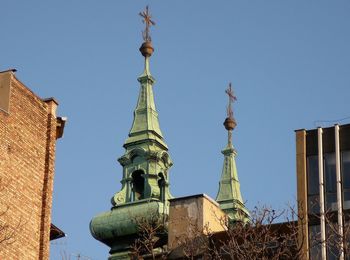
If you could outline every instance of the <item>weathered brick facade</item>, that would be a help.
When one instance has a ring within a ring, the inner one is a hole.
[[[8,109],[0,108],[0,176],[1,180],[0,187],[0,212],[7,211],[0,218],[2,225],[8,224],[9,228],[0,233],[0,259],[49,259],[50,231],[52,199],[56,139],[60,137],[62,130],[62,120],[56,117],[57,102],[53,99],[42,100],[16,78],[14,71],[0,72],[0,88],[10,87],[9,105]],[[12,243],[1,243],[1,238],[13,229],[15,230]]]

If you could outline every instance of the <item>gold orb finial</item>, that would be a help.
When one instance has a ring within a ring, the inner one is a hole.
[[[226,130],[231,131],[235,128],[237,124],[234,118],[227,117],[224,122],[223,124],[224,124]]]
[[[141,53],[144,57],[149,57],[153,54],[154,50],[154,49],[151,42],[149,41],[147,41],[143,43],[139,49]]]

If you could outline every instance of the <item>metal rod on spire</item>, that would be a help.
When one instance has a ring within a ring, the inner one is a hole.
[[[233,84],[229,83],[229,87],[225,90],[225,92],[228,96],[229,100],[228,99],[227,113],[227,117],[224,122],[224,125],[226,129],[228,132],[228,145],[231,146],[232,146],[232,131],[235,127],[236,126],[236,122],[233,116],[233,112],[232,107],[233,102],[237,100],[237,99],[232,89],[232,85]]]
[[[145,11],[140,12],[139,15],[143,18],[143,22],[145,25],[145,29],[146,30],[142,31],[143,40],[146,42],[151,42],[150,29],[150,27],[155,25],[155,22],[152,20],[151,19],[152,17],[150,13],[149,12],[149,8],[147,4]]]
[[[229,100],[229,102],[227,108],[227,117],[232,118],[233,118],[232,102],[237,101],[237,97],[234,94],[233,90],[232,89],[232,85],[230,81],[229,86],[225,91],[228,96]]]
[[[144,74],[148,75],[149,73],[150,75],[149,68],[149,59],[153,53],[154,49],[152,45],[150,33],[150,27],[155,25],[155,23],[152,19],[148,6],[146,6],[145,10],[139,13],[139,15],[143,18],[142,20],[145,25],[145,30],[142,31],[142,36],[144,41],[139,50],[145,58],[145,69]]]

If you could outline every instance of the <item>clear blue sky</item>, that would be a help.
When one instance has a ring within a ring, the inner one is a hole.
[[[64,138],[58,141],[53,206],[53,223],[67,233],[67,238],[52,243],[52,259],[59,259],[61,249],[73,255],[79,253],[96,260],[107,259],[108,248],[92,238],[89,231],[89,221],[95,215],[110,208],[110,197],[119,190],[122,170],[116,159],[124,153],[122,146],[130,128],[139,90],[137,79],[143,69],[143,59],[138,50],[141,43],[142,24],[138,14],[148,3],[157,25],[152,31],[155,52],[151,61],[151,71],[157,81],[154,90],[162,130],[168,144],[174,165],[170,173],[172,195],[177,196],[205,193],[215,198],[224,158],[220,152],[226,142],[226,133],[222,124],[225,118],[226,97],[224,91],[231,80],[238,98],[234,111],[239,125],[234,132],[234,144],[238,152],[237,164],[243,197],[249,208],[259,203],[271,205],[278,209],[295,200],[296,189],[294,129],[315,128],[315,120],[333,120],[350,116],[349,106],[350,88],[350,1],[297,0],[293,1],[151,1],[25,1],[18,1],[4,1],[1,5],[0,69],[16,68],[18,78],[42,97],[55,96],[60,102],[59,115],[68,117]],[[325,126],[334,123],[321,123]]]

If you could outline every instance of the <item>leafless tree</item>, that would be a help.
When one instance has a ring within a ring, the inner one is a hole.
[[[343,212],[343,224],[341,230],[337,219],[337,211],[327,210],[324,215],[325,216],[326,236],[326,240],[322,241],[321,236],[321,231],[315,232],[312,236],[310,240],[310,248],[313,252],[314,257],[321,258],[321,248],[322,242],[325,243],[326,247],[327,254],[337,258],[339,258],[342,252],[343,252],[345,256],[349,256],[350,252],[350,212],[346,211]],[[313,214],[314,219],[317,219],[317,222],[320,222],[320,216],[317,214]]]
[[[188,232],[186,236],[179,237],[180,243],[182,245],[182,249],[184,256],[188,259],[195,259],[199,254],[205,259],[211,259],[210,254],[212,250],[209,250],[209,244],[211,241],[210,237],[212,233],[207,223],[202,230],[199,228],[196,220],[188,220],[189,225],[187,228]]]
[[[60,251],[61,259],[64,260],[71,260],[71,255],[68,253],[66,252],[68,251],[62,250]]]
[[[9,185],[9,183],[4,181],[1,177],[0,180],[0,198],[2,198],[0,201],[0,251],[4,249],[7,246],[14,243],[16,241],[16,237],[20,234],[20,230],[21,230],[24,224],[22,219],[20,217],[18,221],[14,223],[13,223],[9,221],[10,215],[10,207],[7,199],[5,199],[6,197],[6,189]]]
[[[10,225],[8,224],[7,217],[8,212],[9,208],[8,206],[3,206],[2,204],[2,208],[0,211],[0,250],[6,246],[15,242],[16,230],[17,232],[16,228],[14,228]]]
[[[301,219],[293,208],[277,212],[269,207],[264,206],[260,208],[256,207],[251,213],[250,223],[239,222],[229,225],[223,237],[219,242],[213,240],[213,244],[217,244],[213,249],[217,251],[215,255],[219,255],[224,259],[248,259],[246,260],[260,259],[264,260],[271,259],[300,259],[302,252],[302,243],[300,239],[300,231],[296,222]],[[281,223],[282,219],[285,222]]]
[[[224,231],[218,232],[211,232],[209,225],[205,225],[200,231],[196,224],[196,220],[191,221],[187,220],[188,225],[186,234],[179,238],[179,242],[180,246],[175,250],[181,249],[184,258],[191,259],[198,259],[199,256],[202,259],[245,259],[249,260],[262,259],[300,259],[303,255],[303,239],[300,240],[303,230],[298,230],[298,224],[304,220],[299,216],[294,208],[290,207],[286,210],[277,212],[269,207],[264,206],[262,207],[256,207],[251,213],[250,221],[247,223],[240,222],[230,223],[226,219],[218,219],[223,227]]]
[[[133,219],[137,227],[138,231],[138,237],[132,246],[132,259],[140,259],[149,258],[153,260],[158,259],[165,258],[165,254],[163,254],[164,250],[160,248],[164,243],[162,243],[162,238],[165,238],[167,234],[165,225],[166,221],[158,216],[153,214],[149,214],[148,216],[135,218]],[[156,249],[158,249],[158,253],[157,254]]]
[[[179,247],[182,252],[182,258],[191,259],[226,259],[240,259],[253,260],[260,259],[264,260],[297,259],[305,259],[304,241],[308,239],[310,249],[320,247],[321,241],[319,232],[311,237],[305,238],[304,230],[299,226],[306,224],[303,216],[298,215],[297,211],[292,206],[285,210],[278,211],[266,206],[260,207],[256,207],[251,212],[250,222],[246,223],[241,222],[229,223],[225,220],[219,220],[224,227],[224,231],[212,233],[207,224],[202,230],[198,229],[195,220],[191,221],[186,221],[189,225],[187,234],[179,238]],[[166,236],[166,227],[163,221],[155,216],[151,218],[139,218],[134,221],[138,227],[139,234],[133,246],[133,259],[166,259],[171,252],[166,252],[166,248],[157,251],[161,245],[167,244],[163,241]],[[326,223],[328,231],[326,241],[328,250],[332,250],[337,257],[342,247],[340,241],[343,241],[343,249],[346,255],[350,249],[350,214],[344,214],[343,234],[338,234],[339,227],[334,219],[334,215],[326,213]]]

